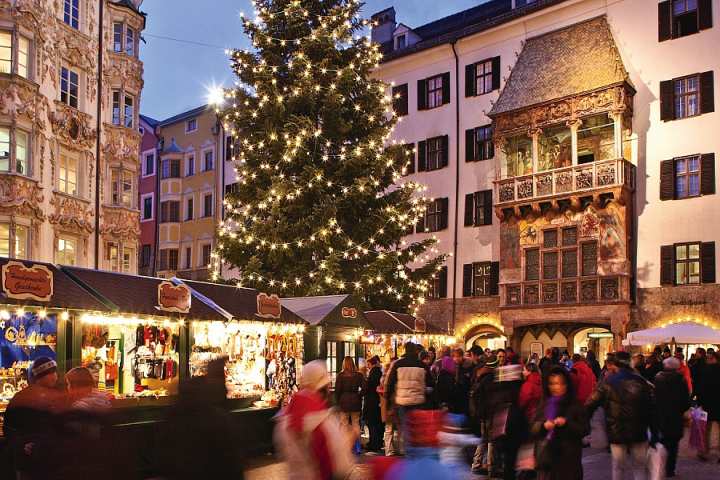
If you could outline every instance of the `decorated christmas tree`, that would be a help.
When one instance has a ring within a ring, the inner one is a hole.
[[[219,113],[225,129],[235,139],[232,153],[237,179],[236,187],[225,197],[225,218],[218,230],[218,246],[213,258],[215,278],[231,269],[235,283],[287,296],[353,293],[363,297],[372,307],[404,310],[422,303],[431,278],[445,258],[438,254],[434,237],[408,244],[402,238],[423,217],[428,199],[423,196],[424,187],[402,177],[411,152],[401,146],[387,144],[396,121],[387,86],[371,76],[381,57],[380,48],[365,36],[369,24],[359,17],[360,2],[353,0],[255,0],[255,19],[242,18],[244,29],[253,44],[252,50],[230,51],[232,67],[238,78],[235,88],[226,90],[224,103]]]

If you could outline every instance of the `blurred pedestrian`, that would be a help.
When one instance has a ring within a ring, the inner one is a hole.
[[[545,351],[545,356],[540,360],[539,365],[540,371],[543,376],[547,375],[552,367],[559,364],[559,350],[556,346],[552,348],[547,348]]]
[[[436,376],[434,394],[436,404],[441,408],[447,408],[453,398],[453,394],[455,379],[455,374],[457,367],[452,357],[443,357],[440,361],[440,366]]]
[[[494,380],[494,373],[497,366],[497,360],[493,358],[488,358],[483,366],[475,372],[475,377],[471,388],[470,401],[470,407],[471,419],[476,432],[480,437],[480,442],[477,447],[474,455],[471,470],[473,474],[480,475],[488,475],[490,468],[492,452],[490,450],[490,426],[491,420],[487,406],[488,393]]]
[[[360,434],[360,416],[362,409],[362,399],[361,392],[364,382],[364,378],[362,374],[357,371],[353,358],[349,356],[345,356],[343,360],[342,371],[336,376],[335,391],[335,400],[340,412],[340,423],[355,440],[359,440]],[[360,453],[357,445],[354,449],[356,453]]]
[[[462,348],[455,348],[452,353],[452,358],[455,365],[455,373],[452,394],[449,403],[448,408],[451,413],[467,415],[468,411],[468,405],[471,380],[471,375],[474,369],[471,359],[465,357]]]
[[[680,366],[678,371],[682,374],[686,381],[688,389],[692,394],[693,390],[693,383],[691,374],[690,370],[685,361],[684,353],[682,353],[682,349],[677,349],[676,354],[673,356],[680,361]]]
[[[596,378],[596,380],[600,380],[601,374],[601,368],[596,356],[595,351],[589,350],[586,356],[586,362],[590,367],[594,374]]]
[[[676,358],[670,357],[663,361],[664,370],[656,375],[655,382],[655,396],[657,404],[657,420],[658,438],[652,439],[653,443],[660,441],[667,450],[667,456],[665,468],[665,475],[672,478],[675,474],[679,443],[684,433],[684,415],[690,407],[690,394],[685,379],[678,371],[680,364]]]
[[[299,391],[293,395],[288,405],[278,414],[274,437],[277,450],[281,457],[287,464],[288,480],[304,480],[308,479],[329,480],[348,477],[353,467],[353,460],[350,449],[353,439],[344,432],[336,416],[331,415],[327,402],[331,380],[324,360],[313,360],[303,367]],[[210,475],[201,475],[194,478],[234,478],[229,476],[217,477]]]
[[[368,452],[380,452],[383,447],[383,433],[384,427],[381,416],[380,397],[378,391],[382,376],[379,357],[376,355],[369,359],[367,363],[369,367],[368,377],[363,390],[363,417],[369,431],[369,440],[367,446]]]
[[[530,363],[525,365],[523,372],[524,380],[523,384],[520,390],[518,405],[521,410],[529,422],[534,421],[537,407],[542,398],[542,381],[539,369],[536,364]]]
[[[594,390],[597,382],[595,376],[590,367],[585,360],[580,354],[573,354],[573,366],[570,370],[570,374],[573,384],[573,391],[574,391],[578,401],[582,404],[584,404],[590,396]]]
[[[703,388],[703,394],[699,402],[708,415],[705,442],[705,451],[699,455],[701,460],[707,460],[712,444],[712,434],[714,430],[717,434],[716,438],[720,444],[720,353],[716,352],[707,353],[706,364],[704,371]],[[717,462],[720,463],[720,458]]]

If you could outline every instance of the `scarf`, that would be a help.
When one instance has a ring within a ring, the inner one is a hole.
[[[547,401],[545,405],[544,414],[546,420],[555,420],[558,416],[560,408],[561,403],[564,398],[564,394],[563,396],[550,396]],[[546,437],[549,441],[554,437],[555,429],[549,431]]]

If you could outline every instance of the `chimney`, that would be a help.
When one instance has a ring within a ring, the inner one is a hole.
[[[393,38],[393,33],[396,27],[396,13],[393,7],[391,7],[372,15],[371,20],[373,22],[373,26],[371,34],[371,39],[373,42],[381,44],[391,42]]]

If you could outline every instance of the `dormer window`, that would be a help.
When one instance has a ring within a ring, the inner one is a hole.
[[[407,38],[406,34],[401,34],[403,35],[398,35],[396,38],[396,42],[395,49],[398,50],[405,48],[407,45]]]
[[[189,120],[186,123],[186,133],[188,133],[196,131],[198,127],[197,124],[197,120],[198,119],[194,118]]]

